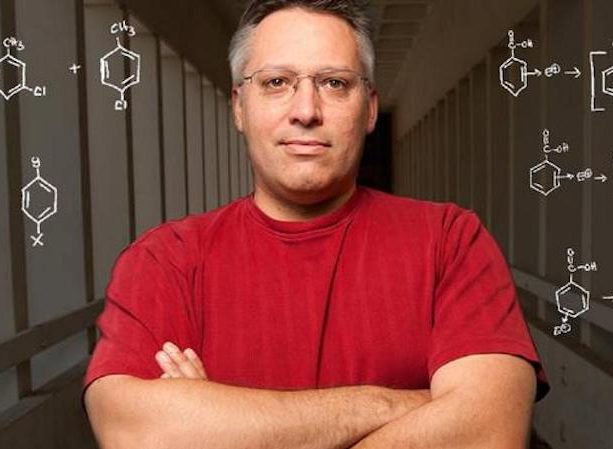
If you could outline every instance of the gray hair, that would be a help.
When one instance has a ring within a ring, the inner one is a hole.
[[[366,12],[366,2],[357,0],[252,0],[245,11],[239,23],[238,28],[231,41],[229,49],[229,60],[233,84],[239,84],[243,77],[243,72],[248,60],[250,48],[250,40],[252,33],[258,24],[267,16],[277,11],[288,8],[301,8],[314,11],[328,13],[343,19],[354,29],[359,50],[361,62],[369,80],[374,84],[374,73],[375,55],[373,43],[371,37],[371,21]]]

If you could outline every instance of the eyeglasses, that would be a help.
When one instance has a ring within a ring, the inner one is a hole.
[[[355,71],[342,69],[326,70],[312,75],[304,74],[300,75],[294,71],[283,69],[263,69],[254,72],[249,76],[244,77],[239,86],[243,85],[245,81],[249,81],[263,98],[271,101],[282,102],[290,99],[297,90],[300,79],[311,78],[321,99],[330,103],[340,103],[347,100],[357,93],[359,85],[362,81],[370,88],[370,80]]]

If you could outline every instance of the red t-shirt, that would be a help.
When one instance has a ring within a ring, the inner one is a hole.
[[[549,387],[520,309],[510,273],[498,246],[473,213],[453,205],[412,200],[361,186],[340,209],[308,221],[290,222],[271,219],[256,206],[251,194],[213,211],[160,225],[144,234],[118,257],[108,289],[105,307],[97,322],[102,334],[88,368],[83,390],[98,377],[119,372],[147,379],[158,378],[162,373],[153,356],[166,340],[193,349],[200,355],[210,380],[238,386],[274,389],[304,389],[363,384],[409,389],[428,389],[433,372],[448,361],[474,353],[504,353],[519,356],[534,364],[539,384],[537,398],[541,398]]]

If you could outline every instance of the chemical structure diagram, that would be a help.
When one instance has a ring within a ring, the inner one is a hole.
[[[41,162],[39,157],[33,157],[31,160],[32,166],[36,171],[36,177],[21,189],[22,199],[22,212],[37,225],[37,235],[30,237],[33,241],[32,247],[40,246],[44,246],[42,239],[43,235],[41,232],[41,224],[57,212],[58,195],[57,188],[41,177],[40,172]]]
[[[608,52],[604,51],[591,51],[589,55],[591,72],[591,112],[600,112],[605,111],[605,107],[603,106],[604,100],[607,96],[613,97],[613,61],[609,60],[611,65],[603,68],[600,63],[603,57],[608,56]]]
[[[511,57],[501,64],[499,71],[501,85],[514,96],[517,97],[528,85],[528,76],[541,76],[542,72],[537,69],[533,71],[529,71],[527,62],[516,57],[516,48],[520,47],[525,49],[529,48],[533,48],[533,44],[532,40],[528,39],[521,42],[516,42],[514,32],[510,29],[508,33],[509,40],[508,47],[511,51]]]
[[[606,175],[602,173],[595,177],[592,168],[587,168],[574,174],[570,173],[562,174],[562,169],[558,166],[549,160],[549,154],[554,153],[564,153],[568,152],[570,148],[567,143],[563,143],[554,148],[550,147],[550,134],[548,129],[544,129],[542,134],[543,136],[543,151],[545,154],[545,159],[530,169],[530,187],[542,195],[547,196],[554,191],[561,187],[561,180],[573,180],[577,182],[583,182],[590,179],[604,183],[608,180]]]
[[[126,90],[140,82],[141,60],[140,55],[128,49],[121,44],[120,37],[116,37],[116,47],[100,58],[100,76],[102,84],[112,88],[120,93],[120,99],[115,102],[114,109],[118,111],[126,110],[128,106],[125,96]],[[111,34],[116,34],[124,32],[131,37],[135,35],[135,29],[124,21],[115,23],[111,27]],[[125,67],[129,67],[127,75]]]
[[[515,42],[515,34],[513,30],[508,30],[508,36],[509,40],[508,47],[511,52],[511,56],[501,64],[499,71],[500,85],[516,98],[517,96],[528,87],[529,76],[541,77],[544,74],[548,79],[561,74],[571,75],[577,78],[581,76],[581,71],[576,67],[572,70],[562,70],[562,67],[557,63],[553,63],[542,71],[537,68],[529,71],[528,64],[525,60],[521,59],[516,56],[516,51],[518,47],[523,49],[534,48],[534,43],[530,38],[520,42]]]
[[[31,92],[34,96],[39,97],[46,96],[46,87],[42,86],[28,87],[26,80],[26,71],[27,67],[26,63],[12,54],[10,49],[14,48],[17,51],[22,51],[25,47],[22,41],[18,40],[14,37],[7,37],[1,42],[6,50],[5,54],[0,59],[0,80],[2,80],[2,84],[0,84],[0,94],[5,100],[9,100],[13,96],[24,90]],[[12,71],[16,76],[16,83],[5,91],[7,74]]]
[[[553,334],[555,336],[568,333],[572,330],[571,324],[568,322],[568,318],[575,318],[589,310],[590,304],[590,292],[578,283],[574,281],[573,276],[577,271],[589,272],[598,270],[596,262],[591,262],[576,266],[574,264],[575,251],[571,248],[567,248],[567,257],[569,277],[569,282],[555,292],[557,309],[562,315],[561,324],[554,327]]]

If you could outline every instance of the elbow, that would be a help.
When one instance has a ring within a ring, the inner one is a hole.
[[[132,449],[136,448],[157,449],[166,449],[173,446],[165,444],[162,435],[150,432],[143,432],[133,429],[126,429],[119,427],[108,428],[96,433],[95,434],[100,449]]]
[[[529,449],[529,432],[524,432],[519,429],[514,429],[513,431],[509,431],[509,429],[493,429],[489,427],[486,429],[482,429],[480,436],[476,436],[469,444],[466,444],[466,449],[489,449],[493,448],[500,449]]]
[[[130,401],[130,395],[127,391],[129,379],[122,379],[117,376],[109,376],[97,380],[89,386],[85,393],[84,401],[90,425],[98,445],[102,449],[132,449],[136,448],[159,449],[166,449],[174,446],[166,444],[165,429],[147,419],[143,411],[143,407],[135,406],[134,401]]]
[[[128,421],[123,422],[115,421],[100,422],[94,420],[90,420],[91,426],[96,440],[100,449],[133,449],[137,448],[156,449],[167,449],[175,446],[167,443],[168,439],[162,429],[151,426],[136,425],[132,422]]]

